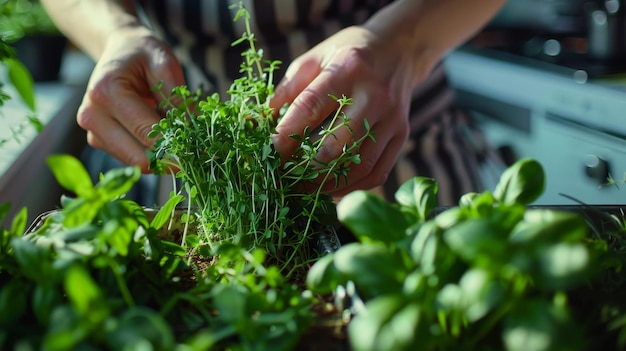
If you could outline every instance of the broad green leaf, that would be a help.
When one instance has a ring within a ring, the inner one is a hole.
[[[235,325],[240,324],[250,317],[246,314],[246,299],[243,286],[227,285],[217,285],[212,291],[215,307],[217,310],[220,319],[230,324]]]
[[[407,275],[409,268],[402,251],[391,249],[379,244],[350,243],[342,247],[334,253],[334,257],[333,262],[336,269],[347,280],[352,280],[363,297],[372,297],[401,290],[403,282]]]
[[[27,311],[27,285],[19,279],[12,279],[0,286],[0,311],[0,329],[4,329],[1,326],[10,326],[23,318],[23,316]]]
[[[488,272],[482,269],[470,269],[464,274],[459,283],[461,298],[465,315],[468,321],[473,322],[478,320],[488,313],[500,303],[505,296],[505,289],[500,282],[493,279]]]
[[[545,176],[544,169],[538,161],[529,158],[525,158],[518,161],[506,170],[502,175],[493,193],[494,197],[503,204],[521,204],[525,205],[533,202],[543,193],[545,186]]]
[[[141,172],[139,168],[133,166],[131,167],[127,167],[112,169],[106,173],[95,187],[98,191],[98,195],[104,200],[112,200],[126,194],[140,178]]]
[[[381,198],[367,191],[354,191],[343,198],[337,206],[337,213],[339,221],[345,225],[354,235],[362,241],[372,240],[389,243],[401,240],[406,236],[406,232],[408,225],[407,221],[401,211]]]
[[[52,155],[47,158],[47,163],[59,184],[64,188],[74,193],[78,196],[87,198],[93,195],[93,183],[87,171],[82,163],[76,158],[70,155]]]
[[[32,307],[37,319],[43,326],[50,322],[50,316],[54,308],[62,301],[62,297],[57,289],[50,285],[39,284],[35,286],[32,298]]]
[[[506,315],[503,325],[503,340],[507,351],[541,351],[564,350],[574,350],[587,349],[585,338],[587,334],[575,324],[568,312],[567,307],[551,303],[546,300],[528,298],[517,305]]]
[[[554,349],[553,345],[555,342],[553,332],[554,327],[551,322],[550,307],[545,301],[538,301],[533,303],[527,303],[524,309],[520,308],[512,312],[505,325],[505,329],[503,333],[504,342],[508,351],[549,351]]]
[[[23,101],[31,111],[35,111],[36,107],[34,85],[33,79],[27,68],[18,60],[14,58],[11,58],[3,60],[8,70],[9,81],[15,88]]]
[[[444,234],[444,239],[451,249],[468,262],[474,262],[480,259],[487,258],[492,261],[507,256],[508,234],[499,225],[488,219],[479,218],[466,220],[448,229]]]
[[[115,350],[171,350],[175,348],[174,341],[173,329],[159,313],[144,307],[136,307],[126,310],[119,319],[115,329],[107,339],[107,343]]]
[[[423,331],[430,327],[430,321],[424,321],[423,310],[418,303],[409,301],[406,297],[400,294],[391,294],[376,298],[366,303],[364,313],[357,314],[348,326],[348,333],[351,349],[355,351],[372,351],[385,350],[404,351],[427,350],[431,349],[434,338],[429,338]]]
[[[79,264],[73,264],[67,270],[65,278],[65,290],[72,305],[79,316],[92,325],[96,325],[108,317],[109,313],[109,305],[104,300],[103,292],[92,278],[86,268]]]
[[[323,294],[332,292],[336,289],[338,285],[345,283],[344,276],[340,275],[333,263],[333,254],[327,254],[317,260],[307,273],[306,282],[307,288],[314,292]]]
[[[589,271],[592,267],[591,256],[586,246],[582,244],[557,243],[546,248],[540,252],[539,261],[539,273],[542,278],[542,287],[549,289],[565,289],[574,286],[587,280]]]
[[[437,198],[438,186],[435,180],[431,178],[419,177],[415,177],[403,183],[395,193],[395,199],[403,207],[410,209],[410,212],[415,214],[419,220],[423,221],[427,219],[433,209],[437,204]]]
[[[33,280],[41,283],[53,281],[54,277],[52,269],[51,256],[51,247],[49,246],[39,245],[22,237],[14,237],[10,242],[17,260],[20,265],[21,271],[24,275]]]
[[[120,220],[109,220],[105,222],[102,231],[103,234],[106,238],[107,243],[116,251],[113,251],[121,256],[128,256],[129,245],[133,237],[134,231],[123,225],[123,219]]]
[[[95,225],[88,224],[86,225],[69,228],[63,228],[65,229],[54,236],[64,242],[69,243],[77,241],[89,241],[96,237],[96,236],[100,231],[102,229]]]
[[[459,207],[451,207],[440,213],[434,218],[434,222],[441,228],[445,230],[455,225],[460,222],[464,221],[468,216],[467,209]]]
[[[413,260],[420,268],[422,273],[428,276],[436,273],[440,278],[449,274],[453,274],[452,268],[458,257],[452,252],[448,246],[443,243],[443,232],[434,222],[430,221],[422,225],[413,239],[410,246],[410,253]]]
[[[583,218],[575,213],[562,211],[539,209],[527,209],[524,215],[524,220],[517,225],[512,231],[510,241],[527,245],[548,243],[565,242],[576,242],[586,237],[588,227]]]
[[[28,219],[27,212],[27,208],[22,208],[18,213],[13,219],[12,224],[10,228],[10,235],[15,236],[19,236],[24,234],[25,232]]]
[[[63,225],[70,228],[81,226],[91,223],[96,217],[105,203],[96,199],[88,199],[80,197],[66,202],[63,210],[65,216],[63,220]]]
[[[441,232],[434,222],[428,222],[421,226],[411,244],[411,254],[414,262],[419,264],[425,274],[431,274],[435,269],[435,262],[438,246],[438,236]]]

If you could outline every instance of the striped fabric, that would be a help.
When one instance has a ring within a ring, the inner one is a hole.
[[[398,185],[415,175],[433,177],[439,184],[439,205],[455,205],[460,196],[471,191],[483,191],[483,186],[479,174],[478,160],[481,155],[476,151],[472,140],[482,136],[472,125],[470,115],[454,105],[454,95],[447,83],[443,66],[436,67],[428,79],[415,89],[410,116],[410,138],[396,167],[383,187],[371,190],[391,200]],[[192,88],[201,87],[206,91],[225,92],[234,78],[239,78],[240,53],[241,47],[231,47],[231,42],[240,36],[243,31],[242,22],[233,22],[234,12],[228,7],[239,0],[138,0],[148,24],[171,45],[184,67],[188,83]],[[275,74],[279,80],[291,59],[299,55],[328,36],[347,26],[361,23],[388,2],[372,0],[244,0],[244,5],[251,14],[253,31],[266,57],[283,61],[282,69]]]

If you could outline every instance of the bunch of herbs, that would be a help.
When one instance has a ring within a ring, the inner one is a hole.
[[[182,182],[182,189],[189,197],[189,221],[196,221],[201,231],[199,238],[201,248],[232,242],[248,249],[262,248],[288,277],[299,271],[300,278],[313,256],[309,246],[312,235],[335,223],[335,211],[332,198],[321,192],[327,182],[345,182],[350,163],[360,163],[358,149],[365,140],[374,136],[366,121],[366,134],[345,147],[340,155],[330,162],[322,162],[316,157],[324,142],[342,128],[350,130],[349,119],[342,110],[352,102],[348,97],[328,97],[335,99],[338,105],[329,122],[316,134],[309,127],[300,135],[290,136],[298,141],[299,147],[286,163],[274,148],[272,138],[276,126],[275,114],[269,105],[274,89],[274,74],[281,62],[263,60],[263,51],[256,48],[254,36],[250,29],[249,14],[240,4],[235,20],[244,19],[246,31],[233,45],[248,44],[242,55],[241,77],[232,83],[226,99],[216,93],[203,99],[200,91],[192,94],[186,86],[174,88],[170,96],[163,94],[162,108],[167,110],[166,115],[154,128],[150,136],[157,138],[154,151],[151,155],[152,167],[159,173],[171,169]]]

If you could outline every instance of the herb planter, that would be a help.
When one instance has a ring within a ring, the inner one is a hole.
[[[12,231],[2,234],[0,264],[0,306],[5,312],[0,319],[3,349],[22,343],[56,350],[86,347],[121,349],[148,343],[156,349],[174,349],[176,344],[197,350],[239,348],[246,350],[414,350],[465,349],[550,350],[564,348],[576,350],[620,348],[626,326],[621,322],[626,312],[623,279],[618,270],[625,260],[620,237],[622,208],[610,206],[526,206],[513,200],[532,195],[511,183],[495,194],[469,194],[459,207],[439,208],[432,201],[435,182],[417,178],[402,186],[397,195],[398,204],[387,203],[364,192],[354,192],[340,202],[337,211],[342,226],[311,238],[323,256],[313,260],[305,281],[286,280],[274,266],[264,264],[263,252],[226,244],[214,249],[178,245],[182,241],[194,243],[195,228],[183,234],[185,210],[176,210],[176,200],[157,210],[143,208],[120,197],[138,175],[138,170],[124,169],[107,174],[90,192],[70,184],[84,196],[63,200],[64,208],[43,214],[21,237],[24,216],[18,216]],[[515,172],[542,178],[534,163],[525,160]],[[496,223],[514,223],[512,234],[503,236]],[[526,337],[519,339],[508,329],[525,330]],[[568,338],[561,337],[563,329],[578,332]],[[412,217],[420,224],[402,229]],[[203,259],[191,260],[190,247]],[[421,278],[437,274],[438,280]]]
[[[177,340],[211,326],[210,320],[218,313],[209,293],[204,297],[207,301],[195,301],[196,307],[201,306],[207,308],[208,316],[194,308],[176,303],[177,295],[198,299],[198,289],[202,290],[201,273],[210,270],[215,261],[208,257],[186,253],[181,248],[180,243],[196,235],[198,229],[193,224],[187,225],[184,218],[189,212],[185,209],[165,209],[135,208],[137,217],[152,223],[167,221],[153,236],[151,247],[165,250],[174,255],[166,255],[162,257],[187,257],[187,264],[167,263],[162,266],[165,270],[173,269],[170,265],[178,267],[168,280],[158,291],[152,286],[154,277],[146,280],[133,274],[129,277],[119,278],[127,280],[137,279],[136,287],[128,287],[134,301],[138,295],[143,295],[138,306],[127,306],[120,312],[134,314],[137,307],[142,310],[142,315],[132,317],[148,324],[142,327],[148,330],[157,326],[151,323],[158,323],[151,319],[152,309],[156,312],[165,307],[157,301],[164,299],[171,301],[187,313],[187,318],[195,319],[194,323],[178,323],[168,319],[168,325],[162,325],[168,335]],[[337,309],[335,296],[318,296],[314,301],[307,297],[307,303],[299,307],[302,320],[295,330],[281,332],[277,341],[261,349],[304,350],[330,349],[335,350],[349,350],[345,333],[346,315],[343,310]],[[97,240],[87,228],[61,231],[54,234],[54,227],[62,222],[63,217],[68,218],[64,210],[52,210],[39,215],[25,232],[25,236],[42,246],[51,245],[62,251],[73,245],[83,246],[82,250],[87,250],[87,241]],[[325,228],[311,237],[312,258],[334,251],[339,247],[339,239],[334,227],[330,226]],[[273,311],[271,321],[265,322],[270,326],[279,326],[293,322],[295,306],[284,305],[282,310]],[[154,270],[145,268],[150,260],[149,255],[134,261],[133,266],[127,265],[125,270],[144,274],[155,274]],[[22,330],[36,346],[53,326],[49,326],[39,332]],[[100,287],[107,284],[99,279],[98,267],[91,266],[88,273],[94,276],[94,281]],[[231,289],[231,283],[206,284],[208,289],[223,290]],[[102,345],[107,344],[90,335],[86,345]],[[21,319],[37,319],[37,311],[25,312]],[[106,347],[129,347],[124,340],[118,340],[118,344],[110,344]],[[300,298],[301,290],[295,290],[290,293],[290,299]],[[262,342],[270,337],[265,335],[249,342]],[[13,337],[6,337],[5,346],[12,345]],[[83,344],[71,339],[65,341],[76,346]],[[233,340],[226,343],[237,343],[238,336],[233,334]],[[302,281],[295,284],[303,287],[306,282]],[[140,333],[132,338],[146,337]],[[119,254],[115,254],[115,260],[120,261]],[[281,289],[289,286],[281,283]],[[154,340],[149,340],[152,344],[159,343]],[[106,299],[114,298],[115,293]],[[245,318],[254,318],[254,314]],[[141,293],[136,293],[140,290],[146,290]],[[61,306],[61,301],[55,300]]]

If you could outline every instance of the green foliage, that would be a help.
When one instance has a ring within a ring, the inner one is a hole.
[[[270,99],[274,92],[273,72],[280,66],[280,61],[264,61],[262,50],[257,50],[246,10],[239,4],[236,20],[243,18],[247,30],[233,45],[247,44],[249,48],[242,53],[241,77],[233,82],[226,98],[216,94],[203,98],[200,92],[192,93],[185,85],[174,88],[169,96],[164,95],[160,108],[167,110],[166,117],[153,127],[150,137],[156,137],[155,148],[150,154],[152,168],[161,173],[171,168],[180,179],[201,229],[200,241],[214,247],[222,243],[236,243],[251,250],[261,248],[270,255],[270,261],[277,263],[286,276],[304,275],[312,256],[308,244],[312,235],[326,226],[334,223],[334,203],[330,197],[321,192],[325,184],[346,182],[350,164],[360,162],[358,149],[366,139],[374,137],[366,122],[367,134],[345,146],[342,153],[329,163],[318,160],[318,154],[324,142],[342,128],[349,129],[349,119],[342,110],[353,102],[347,97],[328,97],[337,101],[337,109],[324,128],[315,134],[309,127],[300,135],[290,136],[299,143],[298,149],[285,162],[274,148],[272,137],[275,132],[275,114],[269,106]],[[155,90],[162,91],[159,85]]]
[[[124,198],[124,194],[140,176],[139,168],[129,167],[113,170],[102,175],[98,184],[92,184],[80,162],[71,156],[56,155],[49,158],[48,162],[59,183],[76,196],[63,199],[63,208],[48,215],[39,226],[24,235],[26,224],[26,210],[20,211],[10,230],[2,230],[0,237],[0,347],[4,350],[21,348],[54,350],[87,349],[127,350],[132,349],[172,350],[183,347],[187,350],[214,350],[231,349],[254,350],[291,350],[311,322],[313,295],[286,281],[276,266],[265,263],[266,255],[262,250],[249,251],[235,244],[225,244],[207,253],[211,256],[192,255],[164,228],[183,196],[173,196],[153,217],[136,203]],[[0,215],[6,215],[10,205],[0,205]],[[212,262],[206,267],[198,266],[201,261]]]
[[[589,226],[577,213],[526,207],[542,193],[545,175],[542,168],[535,160],[525,159],[517,162],[503,174],[494,193],[466,194],[457,206],[437,214],[432,214],[437,187],[432,179],[415,177],[400,187],[396,194],[397,203],[388,203],[366,192],[357,191],[347,195],[337,206],[339,219],[353,232],[358,240],[319,260],[309,271],[307,286],[314,292],[325,293],[353,283],[364,304],[347,328],[351,346],[354,351],[385,350],[587,350],[587,337],[599,328],[608,332],[607,319],[618,322],[624,306],[612,305],[614,316],[607,318],[607,311],[600,300],[591,309],[580,309],[576,292],[597,281],[601,269],[620,269],[624,258],[607,249],[603,239],[590,240]],[[583,299],[595,299],[589,295],[584,295]]]
[[[38,34],[51,35],[58,35],[60,33],[56,26],[49,16],[42,4],[36,0],[0,0],[0,37],[4,38],[9,42],[14,42],[25,36]]]
[[[36,10],[31,11],[18,6],[18,2],[11,0],[0,0],[0,63],[5,67],[9,82],[15,89],[19,97],[29,109],[31,112],[35,112],[35,97],[34,82],[30,73],[27,69],[20,61],[16,59],[14,50],[10,44],[24,35],[24,31],[17,28],[14,24],[16,19],[25,14],[29,16],[36,16]],[[34,127],[37,132],[40,132],[43,127],[40,120],[35,115],[29,115],[24,122],[15,126],[11,126],[12,136],[9,138],[4,138],[0,139],[0,147],[12,139],[20,142],[20,136],[27,127]],[[11,97],[5,90],[5,86],[6,82],[0,81],[0,112],[2,107]],[[38,15],[36,24],[41,23],[42,19]],[[20,0],[19,3],[27,3],[23,0]]]

